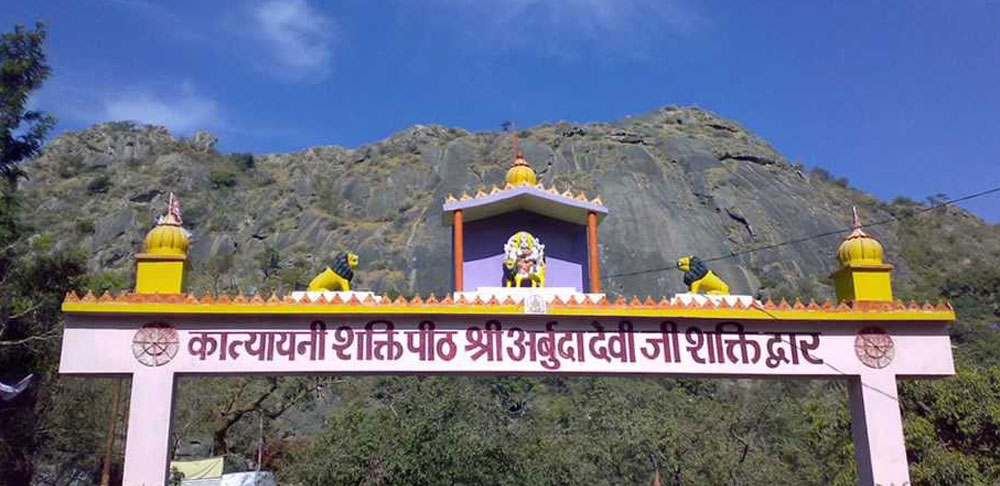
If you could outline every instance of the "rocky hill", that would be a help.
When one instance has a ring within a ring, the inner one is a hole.
[[[472,133],[461,129],[418,125],[373,144],[354,149],[326,146],[288,154],[221,154],[214,148],[216,137],[202,132],[189,139],[175,137],[163,128],[116,121],[65,134],[51,142],[30,167],[31,179],[23,182],[28,214],[43,239],[88,250],[90,268],[115,285],[130,285],[134,253],[157,215],[164,211],[168,191],[175,191],[181,200],[186,225],[193,233],[189,287],[195,292],[286,291],[307,281],[336,250],[351,249],[361,256],[360,288],[392,293],[444,293],[450,289],[450,231],[440,223],[444,197],[501,183],[512,154],[510,134],[499,132]],[[889,217],[887,206],[818,170],[810,171],[788,161],[776,149],[737,123],[697,108],[664,107],[642,116],[609,123],[549,123],[521,132],[523,150],[545,184],[599,195],[611,212],[600,228],[602,273],[608,275],[667,265],[686,254],[713,257],[848,226],[851,205],[858,205],[867,221]],[[840,237],[832,236],[713,263],[737,293],[774,293],[831,296],[826,282]],[[666,295],[684,289],[677,271],[607,279],[604,286],[613,293]],[[898,255],[896,227],[890,225],[870,229],[886,246],[889,260],[901,265],[897,275],[906,279],[907,265]]]

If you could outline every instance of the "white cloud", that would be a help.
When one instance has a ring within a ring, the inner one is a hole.
[[[175,93],[154,93],[147,89],[130,89],[108,96],[102,101],[104,118],[109,121],[120,121],[129,120],[145,123],[164,126],[176,133],[186,134],[200,129],[217,128],[221,125],[216,101],[197,94],[191,83],[185,81]]]
[[[333,38],[333,22],[310,6],[305,0],[269,0],[256,6],[253,13],[261,39],[266,43],[278,67],[287,70],[286,74],[291,76],[316,75],[323,76],[328,71],[332,50],[331,45]]]

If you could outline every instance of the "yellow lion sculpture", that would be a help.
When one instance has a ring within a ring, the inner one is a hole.
[[[729,295],[729,286],[719,277],[710,270],[705,263],[695,256],[688,256],[678,260],[677,265],[678,270],[684,272],[683,279],[684,283],[689,286],[689,293],[705,293],[709,295]]]
[[[349,252],[336,255],[332,268],[328,267],[321,273],[312,279],[308,287],[307,291],[351,291],[351,282],[354,276],[353,270],[359,265],[359,256]]]

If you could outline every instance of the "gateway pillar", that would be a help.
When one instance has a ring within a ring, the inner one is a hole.
[[[909,486],[910,482],[903,430],[903,426],[895,376],[890,373],[874,373],[849,380],[849,404],[851,415],[851,428],[858,474],[859,484],[863,486]]]

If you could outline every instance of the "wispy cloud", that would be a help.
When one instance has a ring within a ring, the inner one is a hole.
[[[321,77],[328,73],[332,52],[333,32],[334,26],[333,21],[313,8],[304,0],[268,0],[256,6],[252,13],[257,26],[260,38],[267,46],[271,54],[271,59],[285,75],[299,78],[308,76]]]
[[[129,120],[164,126],[176,133],[187,134],[196,130],[218,128],[222,125],[216,102],[197,93],[192,83],[186,81],[179,88],[165,91],[153,91],[147,88],[132,88],[105,97],[101,102],[103,117],[109,121]]]
[[[457,15],[467,38],[497,49],[531,49],[542,53],[568,55],[581,48],[593,48],[638,54],[655,42],[662,42],[665,38],[687,36],[700,30],[706,21],[686,0],[509,0],[501,2],[477,2],[461,0],[427,0],[421,7],[427,13],[447,17],[453,23]]]
[[[181,5],[143,0],[110,0],[116,5],[150,22],[161,36],[188,44],[184,48],[189,49],[196,44],[200,55],[208,53],[251,65],[270,75],[289,81],[311,81],[323,78],[330,71],[336,25],[332,18],[310,4],[308,0],[256,0],[238,8],[228,8],[215,2]]]

